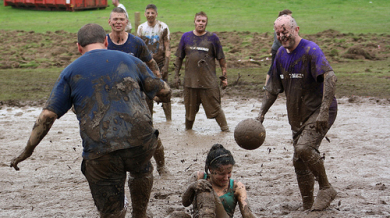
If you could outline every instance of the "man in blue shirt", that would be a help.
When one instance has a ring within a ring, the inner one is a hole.
[[[26,146],[19,156],[13,159],[10,166],[19,171],[18,164],[31,156],[35,148],[48,132],[55,120],[60,118],[74,105],[75,112],[79,121],[80,133],[83,143],[83,160],[81,169],[89,184],[95,204],[102,217],[125,217],[126,209],[124,202],[124,187],[126,179],[126,172],[130,171],[129,186],[132,200],[133,212],[133,217],[146,217],[146,210],[153,182],[152,166],[150,160],[157,145],[158,131],[153,128],[151,116],[144,98],[144,94],[151,99],[157,95],[162,101],[170,101],[170,90],[168,85],[160,79],[155,77],[142,61],[123,52],[107,50],[107,39],[104,29],[96,24],[87,24],[78,31],[78,49],[82,56],[66,67],[60,75],[43,110],[36,122]]]
[[[275,101],[279,93],[285,92],[288,117],[293,135],[294,155],[293,162],[302,199],[304,209],[321,210],[326,209],[338,194],[328,181],[323,161],[318,150],[323,139],[335,120],[337,113],[337,103],[335,95],[336,76],[321,49],[314,42],[304,39],[299,36],[299,27],[294,18],[288,15],[283,15],[276,19],[274,26],[277,37],[283,47],[279,48],[274,61],[271,74],[268,82],[265,88],[266,89],[258,119],[263,122],[265,114]],[[313,196],[315,177],[319,185],[319,190],[315,200]]]
[[[147,65],[151,70],[157,77],[161,78],[159,68],[156,62],[153,58],[146,45],[142,39],[126,32],[125,31],[125,26],[128,20],[126,13],[122,8],[114,8],[110,14],[109,24],[112,30],[111,33],[107,34],[108,38],[108,50],[116,50],[124,52],[138,58],[147,64]],[[154,157],[159,175],[163,176],[169,174],[169,172],[165,165],[165,152],[160,137],[158,143]],[[150,112],[153,118],[153,99],[145,98],[148,105]]]

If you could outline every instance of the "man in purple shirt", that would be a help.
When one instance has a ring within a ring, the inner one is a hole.
[[[320,48],[313,42],[303,39],[299,35],[299,27],[292,16],[284,15],[276,19],[274,26],[278,39],[282,44],[277,53],[270,78],[265,88],[266,89],[259,115],[257,119],[263,122],[264,116],[275,101],[279,93],[285,92],[289,123],[290,123],[293,134],[294,155],[293,162],[303,202],[303,209],[322,210],[328,207],[337,195],[337,193],[328,180],[323,161],[318,150],[322,140],[336,118],[337,110],[337,103],[335,97],[335,91],[336,77],[332,69]],[[313,193],[315,180],[314,178],[318,179],[319,189],[316,199],[314,200]]]
[[[206,31],[206,28],[208,20],[207,16],[204,12],[200,12],[195,15],[194,24],[195,22],[195,30],[183,34],[180,41],[179,46],[176,52],[175,73],[175,82],[177,88],[180,82],[180,71],[184,57],[186,60],[185,65],[184,88],[184,101],[186,113],[185,118],[186,130],[192,129],[196,115],[199,110],[200,104],[202,104],[208,119],[215,118],[222,131],[229,131],[225,116],[221,106],[221,99],[220,90],[218,86],[218,79],[216,76],[216,68],[215,59],[217,59],[220,65],[222,73],[221,80],[222,88],[226,88],[227,84],[226,62],[220,41],[216,34]]]

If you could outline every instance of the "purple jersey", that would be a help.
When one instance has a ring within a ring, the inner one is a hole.
[[[320,109],[322,103],[323,89],[323,74],[333,70],[329,64],[320,48],[313,42],[303,39],[302,39],[297,47],[289,54],[284,47],[280,47],[277,53],[273,66],[272,74],[270,80],[267,85],[267,90],[273,94],[277,94],[285,91],[289,122],[293,131],[298,131],[301,126],[308,120],[310,116]],[[337,107],[336,97],[334,98],[330,108],[329,125],[333,124],[336,115]]]
[[[213,88],[218,87],[218,81],[216,75],[216,66],[215,59],[219,60],[225,58],[220,41],[216,34],[208,32],[201,36],[197,36],[191,31],[183,34],[180,41],[179,46],[177,50],[175,55],[180,58],[184,59],[186,56],[185,67],[184,86],[191,88]]]

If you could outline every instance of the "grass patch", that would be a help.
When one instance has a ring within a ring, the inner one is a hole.
[[[181,31],[185,32],[193,29],[193,19],[196,12],[204,11],[208,14],[209,20],[208,29],[212,31],[230,31],[273,32],[273,24],[279,11],[287,8],[293,11],[293,14],[301,28],[301,32],[305,34],[311,34],[330,29],[334,29],[346,33],[350,32],[357,33],[386,33],[390,26],[390,14],[385,10],[390,7],[390,0],[378,0],[374,1],[362,0],[347,1],[341,0],[293,0],[283,1],[279,0],[273,1],[245,0],[200,0],[196,2],[185,0],[161,0],[154,3],[158,6],[159,19],[168,24],[171,32]],[[0,25],[2,29],[11,30],[22,30],[40,32],[63,30],[75,33],[83,25],[87,23],[98,23],[106,29],[110,29],[107,23],[113,4],[102,10],[90,10],[73,12],[61,11],[38,11],[13,8],[9,6],[0,8]],[[134,17],[135,12],[141,12],[141,22],[147,21],[143,15],[144,9],[148,2],[137,0],[122,0],[121,2],[127,8],[131,23],[135,28]]]

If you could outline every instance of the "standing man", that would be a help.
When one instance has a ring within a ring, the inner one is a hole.
[[[166,83],[160,79],[156,78],[143,62],[136,58],[120,52],[107,50],[107,41],[106,34],[103,28],[96,24],[87,24],[78,31],[78,49],[82,56],[65,68],[59,77],[44,108],[34,126],[24,151],[12,161],[10,166],[19,171],[18,164],[31,156],[35,148],[49,131],[55,120],[61,118],[73,105],[80,125],[80,133],[83,143],[83,158],[81,169],[89,184],[92,196],[101,217],[125,217],[126,212],[124,188],[126,179],[126,172],[130,171],[130,175],[128,183],[132,201],[132,217],[146,217],[146,211],[153,182],[153,167],[150,160],[157,145],[158,130],[154,129],[147,105],[144,100],[144,95],[151,99],[156,95],[165,102],[170,100],[170,90]]]
[[[157,7],[153,4],[146,5],[145,14],[147,21],[139,26],[137,31],[137,35],[142,38],[148,47],[149,51],[153,54],[153,58],[157,63],[161,73],[164,81],[168,83],[168,69],[170,57],[170,34],[168,26],[163,22],[156,19],[158,14],[157,11]],[[171,121],[171,103],[169,102],[167,103],[162,103],[162,105],[165,115],[167,121]],[[150,108],[152,114],[153,112],[153,101],[148,102]]]
[[[112,4],[116,7],[122,8],[126,13],[127,18],[129,18],[127,11],[124,5],[120,3],[119,4],[119,0],[112,0]],[[131,33],[132,27],[131,22],[129,21],[125,29],[126,32]]]
[[[118,50],[126,53],[136,57],[140,59],[145,62],[152,72],[159,78],[161,78],[159,68],[156,62],[152,57],[146,45],[141,38],[135,36],[124,31],[124,27],[128,21],[125,11],[121,8],[117,8],[119,7],[113,9],[110,15],[109,22],[108,22],[112,29],[111,33],[107,34],[108,38],[108,50]],[[164,175],[168,173],[168,171],[165,166],[165,154],[163,145],[160,138],[158,138],[158,144],[156,150],[154,154],[154,159],[156,160],[157,168],[159,175]],[[153,99],[145,98],[147,102],[150,111],[151,117],[153,113],[150,105],[153,105]]]
[[[283,15],[276,19],[274,27],[278,39],[281,43],[283,47],[278,50],[269,81],[266,86],[265,96],[264,96],[258,119],[263,123],[265,114],[275,101],[279,93],[285,91],[289,123],[290,123],[293,135],[293,139],[294,153],[293,162],[302,199],[304,210],[321,210],[326,209],[338,194],[328,181],[323,161],[318,150],[322,140],[327,132],[334,122],[337,114],[337,104],[335,96],[335,91],[336,77],[332,69],[318,45],[313,42],[304,39],[299,36],[299,27],[292,16]],[[319,189],[315,202],[313,195],[315,177],[319,185]]]
[[[202,104],[208,119],[215,118],[222,131],[229,131],[224,112],[221,107],[221,97],[220,90],[218,86],[218,79],[216,76],[216,68],[215,59],[217,59],[221,68],[222,74],[220,78],[223,89],[227,87],[227,80],[226,63],[225,58],[220,41],[216,34],[206,31],[208,20],[207,14],[202,11],[195,15],[194,23],[196,28],[192,31],[184,33],[181,39],[175,55],[177,56],[175,63],[175,83],[178,88],[180,81],[180,71],[183,60],[186,56],[184,83],[184,100],[186,113],[185,116],[185,126],[187,130],[192,129],[200,104]]]

